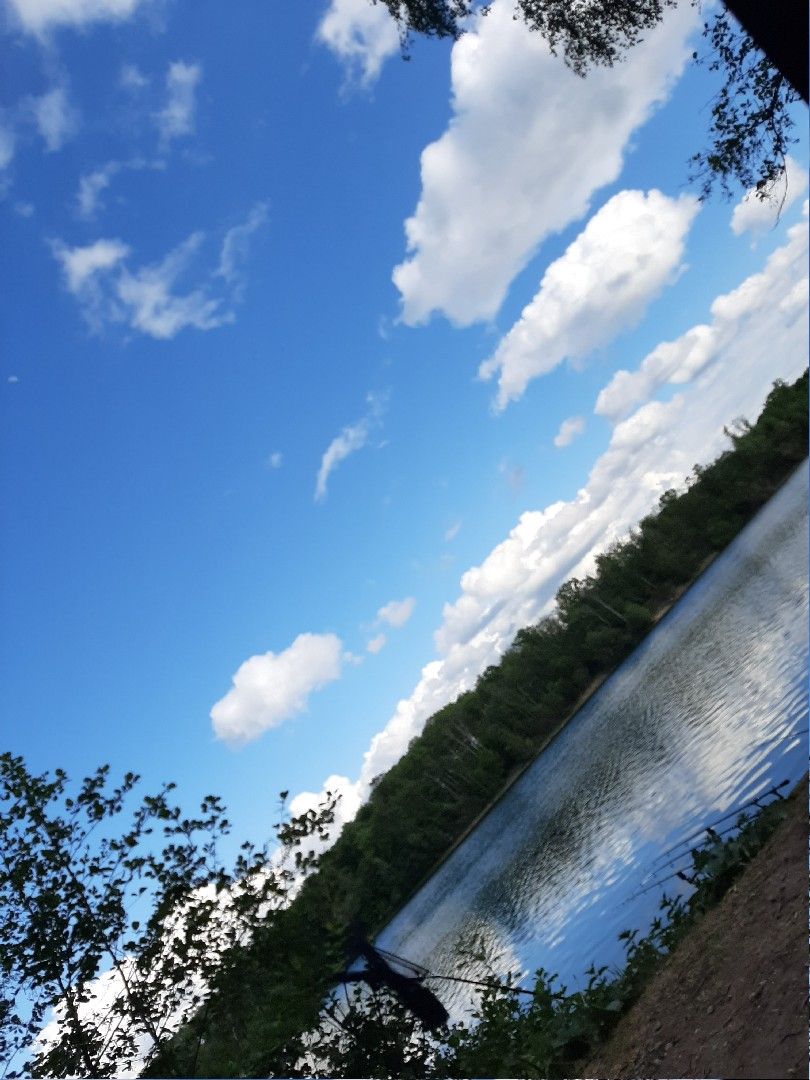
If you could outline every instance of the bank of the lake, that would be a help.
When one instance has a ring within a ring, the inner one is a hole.
[[[787,1078],[804,1075],[807,1067],[807,848],[808,844],[807,783],[804,779],[791,796],[783,823],[715,908],[707,912],[666,960],[605,1045],[577,1074],[588,1078],[667,1077]]]
[[[430,869],[424,875],[405,898],[401,907],[407,904],[465,841],[494,808],[562,733],[624,661],[618,661],[614,667],[600,674],[593,679],[561,719],[558,725],[550,731],[532,758],[514,769],[506,779],[501,787],[464,829]],[[712,553],[700,565],[692,578],[674,590],[671,599],[661,605],[652,613],[648,633],[652,631],[701,578],[717,558],[717,553]],[[647,637],[646,633],[639,643],[639,648]],[[780,488],[789,482],[789,477],[784,480]]]

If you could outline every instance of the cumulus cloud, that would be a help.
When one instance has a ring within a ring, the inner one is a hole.
[[[381,633],[368,641],[366,647],[367,651],[373,654],[376,654],[380,652],[387,642],[387,638],[385,634]]]
[[[635,371],[619,370],[597,397],[595,412],[614,422],[667,384],[678,386],[690,381],[724,356],[731,343],[738,339],[744,328],[751,334],[758,328],[770,327],[777,336],[785,319],[792,320],[805,309],[807,301],[807,221],[794,225],[788,232],[788,242],[769,257],[762,272],[752,275],[730,293],[717,297],[711,306],[712,322],[691,327],[676,340],[659,344],[643,360]],[[764,355],[773,355],[766,336],[760,329],[759,338]]]
[[[385,397],[370,392],[366,398],[369,409],[366,415],[356,423],[343,428],[339,435],[334,438],[323,454],[317,476],[314,499],[317,503],[325,499],[330,475],[342,461],[365,446],[372,432],[379,423],[385,406]]]
[[[581,416],[575,416],[564,420],[561,424],[559,429],[553,441],[556,448],[563,448],[569,445],[585,430],[585,418]]]
[[[367,798],[373,778],[390,768],[404,753],[429,716],[475,684],[478,674],[500,657],[520,628],[535,623],[552,608],[554,595],[563,580],[592,571],[595,556],[637,523],[654,505],[664,490],[681,483],[696,462],[712,460],[727,444],[722,428],[734,416],[756,417],[774,378],[795,379],[806,366],[808,351],[807,296],[807,221],[789,230],[787,243],[769,258],[761,276],[769,282],[748,280],[713,305],[726,321],[722,341],[711,364],[699,367],[669,402],[649,401],[615,426],[608,449],[596,460],[584,486],[571,499],[523,513],[509,535],[461,578],[458,598],[444,607],[442,621],[435,634],[437,657],[424,666],[412,694],[399,702],[384,729],[373,737],[352,792],[361,799]]]
[[[38,97],[30,98],[28,102],[32,118],[48,152],[58,151],[72,138],[78,129],[79,123],[78,113],[69,101],[67,89],[61,85]]]
[[[310,695],[341,676],[344,646],[335,634],[299,634],[290,646],[278,654],[271,652],[251,657],[240,666],[234,676],[232,689],[212,707],[210,715],[216,737],[230,743],[244,743],[257,738],[265,731],[304,711]]]
[[[196,108],[196,90],[202,76],[202,67],[199,63],[190,64],[183,61],[176,61],[169,64],[166,79],[167,96],[165,105],[155,117],[162,143],[166,146],[174,139],[193,134]]]
[[[378,620],[396,628],[400,628],[405,625],[413,613],[416,602],[414,597],[408,597],[400,601],[392,600],[380,608],[377,613]]]
[[[371,3],[367,0],[333,0],[315,32],[317,40],[329,48],[345,67],[350,79],[367,86],[377,78],[386,59],[399,50],[399,33],[395,22],[384,5]]]
[[[131,17],[143,0],[6,0],[23,28],[31,33],[39,34],[58,26],[70,26],[81,27],[94,22],[105,22],[123,21]]]
[[[242,279],[234,277],[223,290],[219,268],[201,276],[200,284],[188,291],[179,291],[177,287],[181,278],[189,274],[204,244],[206,234],[196,231],[158,262],[131,268],[128,264],[131,249],[119,240],[100,239],[89,245],[70,248],[59,240],[52,245],[54,254],[61,266],[68,291],[76,297],[91,328],[97,331],[110,324],[124,324],[153,338],[165,340],[173,338],[183,329],[191,327],[207,331],[235,321],[234,304],[241,299]]]
[[[543,240],[586,214],[595,190],[617,179],[630,137],[668,95],[690,54],[687,39],[699,16],[690,5],[680,5],[616,68],[595,70],[582,80],[551,55],[540,34],[530,32],[521,20],[513,19],[513,0],[494,0],[491,11],[452,47],[453,116],[445,133],[423,151],[421,159],[422,192],[415,212],[405,223],[408,258],[394,270],[393,279],[402,296],[402,319],[409,324],[423,323],[436,310],[460,326],[494,317],[511,281],[527,264]]]
[[[502,339],[493,355],[480,366],[479,377],[487,379],[499,372],[498,411],[521,396],[531,380],[554,369],[562,361],[582,358],[606,343],[621,330],[637,322],[648,305],[679,270],[687,233],[700,205],[691,195],[672,199],[655,190],[647,193],[625,190],[614,196],[600,209],[562,255],[547,267],[536,296],[524,309],[518,321]]]
[[[734,208],[730,225],[735,235],[740,235],[747,232],[756,237],[773,228],[776,224],[780,214],[789,208],[804,192],[807,186],[806,170],[800,166],[792,156],[788,155],[785,161],[785,171],[770,191],[767,199],[758,198],[756,189],[749,190]]]

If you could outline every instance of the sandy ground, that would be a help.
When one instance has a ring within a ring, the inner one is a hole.
[[[787,819],[720,903],[692,930],[620,1024],[600,1054],[583,1069],[583,1077],[614,1078],[792,1078],[808,1074],[808,947],[807,942],[808,824],[806,782],[791,797]]]

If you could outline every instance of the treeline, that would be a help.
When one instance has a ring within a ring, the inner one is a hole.
[[[612,671],[639,644],[660,612],[740,530],[808,454],[808,372],[792,385],[776,382],[755,425],[739,420],[727,432],[732,446],[708,467],[696,466],[684,492],[667,491],[630,536],[597,557],[595,574],[566,582],[558,591],[556,610],[538,624],[521,630],[499,664],[484,670],[474,689],[433,715],[402,759],[375,783],[369,799],[326,854],[289,909],[220,974],[217,1000],[175,1040],[170,1058],[157,1061],[152,1075],[298,1075],[299,1033],[315,1025],[330,978],[346,961],[343,946],[345,927],[357,918],[372,932],[378,932],[511,776],[541,751],[589,686]]]

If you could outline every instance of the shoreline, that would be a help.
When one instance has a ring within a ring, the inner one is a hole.
[[[630,653],[609,670],[594,678],[582,692],[571,708],[553,730],[549,732],[543,743],[531,758],[508,776],[499,790],[475,816],[441,856],[425,874],[398,906],[397,911],[371,936],[374,940],[407,905],[520,779],[535,763],[611,676],[622,667],[644,643],[655,628],[701,578],[723,551],[710,555],[701,565],[693,578],[677,588],[671,600],[654,611],[650,627]],[[770,498],[774,497],[783,485],[779,485]]]
[[[372,941],[376,939],[410,902],[526,772],[541,756],[613,674],[621,668],[647,640],[649,635],[691,589],[698,583],[720,555],[727,551],[745,529],[779,493],[800,469],[807,465],[806,457],[792,469],[724,547],[708,556],[700,565],[695,575],[687,582],[676,588],[671,599],[653,612],[650,627],[631,652],[610,669],[592,680],[558,724],[547,736],[541,746],[530,759],[508,776],[499,790],[474,817],[401,902],[384,924],[370,934]]]

